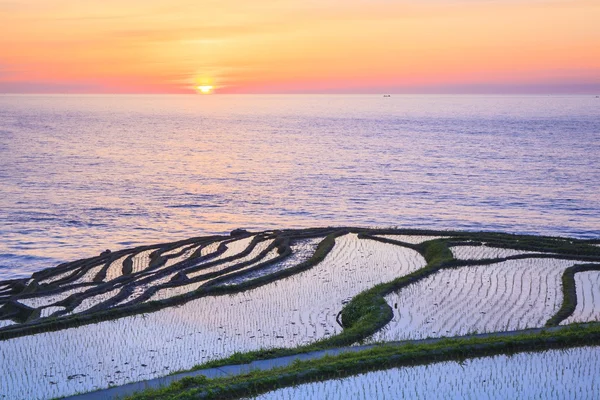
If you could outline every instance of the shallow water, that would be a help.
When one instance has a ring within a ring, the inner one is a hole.
[[[64,261],[95,255],[104,250],[230,231],[237,227],[260,230],[274,228],[339,225],[453,228],[592,237],[600,237],[600,112],[598,99],[588,96],[395,96],[387,98],[368,96],[0,96],[0,279],[25,276],[31,272]]]
[[[387,302],[393,309],[393,319],[382,329],[376,332],[369,340],[373,342],[424,339],[430,337],[447,337],[467,335],[475,332],[480,333],[511,331],[542,327],[558,311],[562,304],[561,278],[565,270],[575,263],[571,260],[530,258],[518,260],[510,260],[489,265],[470,266],[454,269],[444,269],[398,291],[384,296]]]
[[[166,375],[170,371],[188,369],[202,362],[228,357],[237,352],[245,352],[277,347],[292,348],[341,333],[341,328],[336,321],[344,303],[366,289],[399,276],[404,276],[424,266],[426,260],[414,250],[370,240],[361,240],[354,234],[337,237],[335,246],[322,262],[311,269],[260,287],[229,295],[201,297],[176,307],[169,307],[151,313],[126,317],[68,329],[25,336],[0,342],[0,399],[48,399]],[[116,292],[99,297],[89,297],[82,303],[81,310],[116,294]],[[70,353],[78,357],[64,357]],[[4,365],[4,360],[12,360]]]
[[[276,390],[253,398],[257,400],[326,399],[332,400],[345,399],[465,399],[596,399],[600,386],[596,377],[599,371],[598,357],[600,353],[600,347],[583,347],[563,350],[552,350],[536,353],[522,353],[470,359],[460,362],[444,362],[412,367],[394,368],[362,374],[345,378],[305,384]]]

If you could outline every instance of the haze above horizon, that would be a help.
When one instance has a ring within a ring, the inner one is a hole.
[[[425,94],[548,93],[599,94],[600,85],[600,2],[587,0],[520,0],[476,2],[465,0],[393,1],[385,0],[311,0],[300,2],[277,0],[258,0],[253,2],[169,0],[109,0],[94,4],[72,0],[0,0],[0,93],[286,93],[421,93]]]

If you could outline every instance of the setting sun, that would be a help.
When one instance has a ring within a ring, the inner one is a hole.
[[[600,0],[522,0],[474,2],[465,0],[405,1],[396,2],[386,0],[338,2],[306,2],[259,0],[255,2],[170,0],[85,2],[74,0],[0,0],[0,93],[170,93],[175,94],[296,93],[587,93],[597,95],[600,89],[600,23]],[[209,19],[211,24],[198,24],[202,19]]]
[[[202,94],[211,94],[213,91],[214,87],[211,85],[202,85],[196,87],[198,91]]]

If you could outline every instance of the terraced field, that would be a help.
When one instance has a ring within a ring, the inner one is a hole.
[[[508,399],[595,399],[600,391],[600,381],[594,378],[600,368],[600,347],[584,347],[567,350],[551,350],[539,353],[523,353],[511,356],[502,355],[468,360],[461,363],[455,362],[436,363],[423,366],[396,368],[356,375],[345,378],[304,384],[277,390],[251,398],[259,400],[323,399],[389,399],[393,398],[406,399]]]
[[[575,273],[575,280],[577,304],[575,309],[572,315],[564,320],[561,324],[568,324],[573,323],[599,321],[600,319],[600,271],[587,271],[583,272]]]
[[[327,228],[254,233],[238,230],[230,236],[213,236],[110,252],[34,273],[29,279],[0,281],[0,357],[3,373],[0,377],[0,398],[44,399],[152,378],[241,353],[256,352],[246,357],[261,357],[368,342],[384,342],[487,332],[491,333],[598,320],[600,313],[600,248],[583,240],[482,233]]]
[[[484,266],[467,266],[460,268],[443,270],[404,289],[386,296],[387,303],[394,308],[394,317],[387,326],[373,336],[374,341],[391,341],[446,336],[457,336],[475,332],[479,333],[518,330],[542,326],[558,311],[562,304],[562,293],[560,289],[560,283],[563,272],[574,263],[569,260],[545,259],[530,258],[526,259],[511,260]]]

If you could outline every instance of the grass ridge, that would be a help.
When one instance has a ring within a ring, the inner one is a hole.
[[[549,327],[558,325],[563,321],[572,315],[576,308],[577,304],[577,299],[576,286],[574,277],[576,273],[590,271],[600,271],[600,264],[577,264],[566,269],[562,276],[562,280],[563,302],[560,309],[544,324]]]
[[[382,345],[372,349],[306,361],[298,361],[287,367],[253,372],[246,374],[232,377],[208,379],[203,376],[184,378],[164,388],[144,391],[129,397],[130,400],[215,399],[229,399],[256,395],[281,388],[305,383],[345,377],[361,373],[398,367],[446,361],[463,361],[469,358],[502,354],[512,354],[525,351],[542,351],[550,349],[590,345],[600,345],[600,324],[587,324],[587,326],[573,325],[558,331],[543,331],[533,334],[523,334],[512,336],[494,336],[483,338],[449,338],[430,344],[391,346]]]

